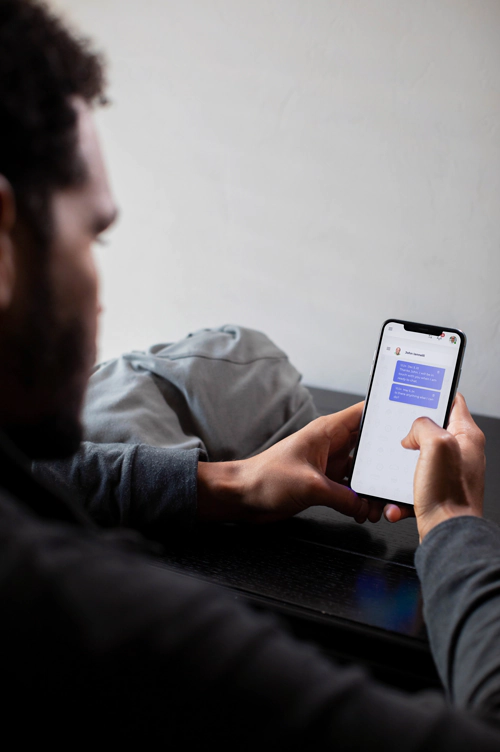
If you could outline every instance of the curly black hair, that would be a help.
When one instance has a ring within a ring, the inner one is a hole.
[[[49,9],[44,3],[33,0],[0,0],[0,174],[7,178],[13,187],[18,203],[27,210],[35,197],[44,204],[53,190],[75,184],[83,177],[77,151],[76,115],[70,97],[79,96],[91,106],[104,102],[105,77],[103,61],[92,49],[89,41],[74,34]]]

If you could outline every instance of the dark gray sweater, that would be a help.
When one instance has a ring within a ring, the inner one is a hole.
[[[0,478],[7,491],[0,494],[0,509],[2,634],[4,683],[13,690],[5,716],[11,723],[12,697],[21,698],[24,715],[38,717],[37,733],[59,733],[61,723],[77,727],[79,739],[143,745],[147,749],[153,743],[188,749],[212,743],[225,750],[290,749],[380,750],[386,752],[500,750],[500,529],[491,522],[467,516],[442,523],[427,536],[416,557],[432,650],[449,699],[431,692],[410,696],[377,684],[359,669],[335,667],[310,646],[294,641],[273,619],[256,615],[212,586],[166,571],[144,556],[125,551],[121,545],[67,514],[67,506],[54,499],[40,502],[40,489],[4,457]],[[180,513],[187,522],[194,514],[197,454],[133,446],[86,446],[84,491],[86,505],[99,521],[109,525],[125,523],[147,530]],[[21,737],[32,732],[28,727],[19,729]]]

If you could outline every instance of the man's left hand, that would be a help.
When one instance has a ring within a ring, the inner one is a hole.
[[[240,461],[216,463],[198,463],[198,515],[200,519],[226,521],[270,522],[287,518],[313,505],[328,506],[361,522],[380,517],[381,509],[377,507],[373,511],[368,503],[344,484],[350,461],[349,456],[357,437],[364,403],[359,403],[338,413],[318,418],[296,433],[288,437],[259,455]]]

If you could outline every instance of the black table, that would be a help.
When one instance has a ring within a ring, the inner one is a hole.
[[[233,598],[244,601],[259,609],[267,609],[279,614],[297,636],[314,642],[326,653],[341,662],[357,661],[367,666],[373,675],[389,684],[411,690],[440,686],[429,648],[422,613],[421,595],[413,560],[418,538],[415,520],[410,518],[393,526],[384,520],[374,525],[367,523],[360,525],[332,510],[316,507],[308,510],[285,522],[251,528],[235,525],[201,525],[187,538],[170,543],[164,565],[184,574],[210,581],[229,590]],[[497,498],[497,490],[500,486],[500,419],[474,416],[487,438],[487,460],[485,516],[500,523],[500,502]],[[342,409],[362,399],[357,395],[311,388],[318,410],[324,414]]]

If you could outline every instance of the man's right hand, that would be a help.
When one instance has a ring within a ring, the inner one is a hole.
[[[440,428],[431,419],[422,417],[414,422],[408,435],[403,439],[402,444],[407,449],[421,450],[414,477],[414,509],[421,541],[433,527],[449,518],[465,515],[482,516],[484,485],[485,457],[484,453],[485,437],[473,420],[462,395],[457,393],[447,429]],[[391,522],[409,515],[391,505],[386,505],[385,515]]]

